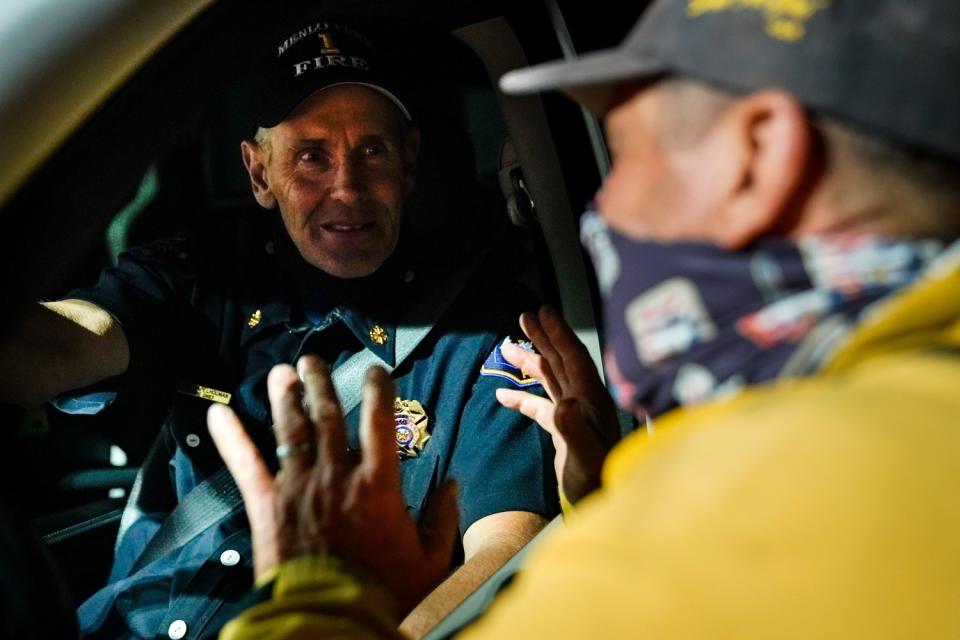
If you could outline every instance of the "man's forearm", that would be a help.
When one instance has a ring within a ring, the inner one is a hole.
[[[481,584],[502,566],[519,549],[513,545],[494,545],[478,553],[453,573],[412,610],[399,627],[406,636],[413,638],[420,638],[446,616]]]
[[[64,391],[92,384],[125,371],[129,362],[129,350],[124,332],[107,312],[92,304],[81,300],[66,300],[55,302],[29,305],[19,310],[18,318],[0,342],[0,401],[27,406],[37,406]]]
[[[401,632],[412,638],[419,638],[435,626],[528,542],[546,523],[546,519],[536,514],[525,512],[505,512],[487,516],[472,525],[464,539],[467,561],[435,589],[410,612],[400,626]]]
[[[385,591],[377,585],[350,572],[337,559],[308,556],[285,562],[281,565],[271,599],[248,609],[224,628],[220,640],[250,640],[268,638],[291,640],[331,637],[395,640],[401,637],[395,626],[393,601]],[[507,544],[492,546],[477,553],[446,580],[413,610],[400,627],[404,635],[420,637],[429,630],[510,558],[517,549]]]
[[[224,630],[220,640],[246,640],[256,638],[274,638],[286,640],[326,637],[370,638],[421,637],[433,628],[538,533],[548,521],[536,513],[512,511],[492,514],[477,521],[469,528],[463,540],[466,562],[442,582],[412,610],[400,625],[391,595],[368,574],[353,571],[330,556],[304,556],[281,563],[271,599],[247,610]]]

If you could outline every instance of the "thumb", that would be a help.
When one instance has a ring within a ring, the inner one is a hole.
[[[250,439],[236,414],[227,406],[215,403],[210,408],[207,415],[208,427],[216,447],[240,490],[251,529],[254,557],[255,575],[259,576],[277,562],[275,546],[274,479],[264,463],[259,451]]]
[[[432,567],[436,566],[440,571],[445,571],[450,561],[458,530],[458,524],[459,516],[457,504],[458,486],[455,481],[447,480],[430,500],[419,525],[421,543],[427,564]]]
[[[246,502],[256,501],[257,497],[272,486],[273,478],[267,469],[259,452],[248,436],[236,414],[226,405],[213,403],[208,411],[208,427],[216,447],[237,484]]]

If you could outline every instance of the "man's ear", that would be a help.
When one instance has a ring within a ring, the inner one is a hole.
[[[404,186],[406,195],[410,195],[415,187],[416,177],[417,158],[419,150],[421,138],[421,134],[419,129],[411,127],[406,133],[402,148],[403,158]]]
[[[244,164],[249,176],[254,197],[261,206],[266,209],[274,209],[277,205],[277,201],[270,188],[266,175],[266,168],[264,162],[265,150],[254,141],[244,140],[241,144],[241,152]]]
[[[766,90],[751,95],[735,104],[724,116],[728,147],[728,161],[737,163],[737,177],[722,206],[715,214],[714,240],[725,248],[733,250],[742,248],[774,228],[789,227],[797,194],[803,188],[811,159],[812,133],[803,107],[788,93],[781,90]]]

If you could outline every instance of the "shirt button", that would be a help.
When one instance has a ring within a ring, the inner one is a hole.
[[[191,433],[186,436],[185,440],[187,445],[191,447],[197,447],[200,443],[200,438],[197,434]]]
[[[220,560],[221,564],[228,567],[237,565],[240,561],[241,557],[239,553],[235,550],[230,549],[223,552],[220,556]]]
[[[187,632],[187,625],[185,621],[177,619],[171,623],[168,629],[168,636],[173,640],[179,640],[185,637]]]

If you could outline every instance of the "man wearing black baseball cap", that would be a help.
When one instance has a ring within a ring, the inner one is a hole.
[[[170,415],[145,464],[139,490],[125,516],[109,584],[81,605],[79,617],[83,637],[213,637],[235,613],[253,578],[268,584],[277,561],[289,549],[255,520],[252,534],[235,489],[206,430],[206,410],[212,401],[229,407],[247,426],[228,447],[253,441],[244,470],[259,469],[264,476],[311,467],[318,453],[312,442],[290,432],[267,403],[267,376],[272,367],[307,355],[323,358],[338,379],[346,430],[336,450],[345,459],[322,468],[325,475],[353,465],[368,448],[357,403],[365,370],[374,364],[390,369],[397,388],[384,412],[392,459],[400,462],[389,489],[402,504],[402,513],[423,522],[424,530],[443,530],[443,553],[435,553],[434,571],[409,585],[400,598],[407,633],[421,635],[537,532],[559,510],[549,438],[531,421],[496,404],[496,389],[540,386],[499,357],[528,296],[506,282],[450,237],[425,247],[423,238],[404,234],[404,205],[413,188],[420,135],[372,40],[364,33],[338,20],[319,18],[296,22],[267,44],[256,68],[255,133],[240,146],[255,199],[269,214],[242,221],[240,231],[219,225],[215,238],[167,240],[123,255],[117,268],[106,270],[96,286],[75,291],[65,300],[40,305],[12,344],[3,345],[5,399],[34,405],[50,398],[65,412],[88,413],[173,401]],[[383,537],[386,529],[375,524],[353,537],[378,540],[396,556],[396,572],[404,572],[415,542]],[[356,496],[343,494],[337,504],[349,518],[355,518]],[[300,393],[295,375],[285,380],[287,392]],[[46,375],[22,373],[25,363]]]
[[[507,93],[559,89],[603,116],[614,165],[583,224],[583,237],[594,258],[605,307],[608,372],[616,400],[649,424],[605,454],[608,407],[583,363],[584,351],[554,311],[543,310],[520,321],[542,355],[505,347],[504,356],[542,380],[553,402],[511,391],[499,392],[502,402],[537,418],[556,440],[564,492],[576,505],[566,527],[538,547],[510,589],[466,637],[871,637],[951,637],[960,633],[960,513],[951,489],[960,480],[957,383],[960,370],[960,115],[960,7],[944,1],[842,0],[656,0],[618,49],[510,73],[500,83]],[[225,629],[225,638],[294,637],[297,630],[374,633],[379,608],[371,585],[384,584],[377,551],[333,543],[324,551],[344,562],[317,581],[282,567],[273,601],[253,608]],[[348,603],[327,596],[333,583],[357,590]]]

